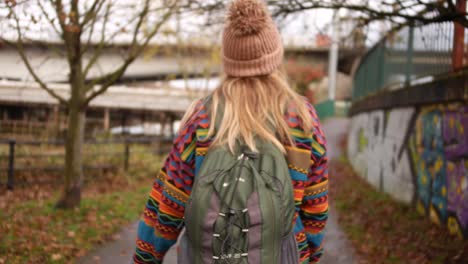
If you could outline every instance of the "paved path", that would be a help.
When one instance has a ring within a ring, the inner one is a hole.
[[[332,199],[329,211],[329,218],[327,222],[325,241],[325,250],[323,258],[321,262],[323,264],[353,264],[357,262],[354,252],[350,243],[347,239],[346,236],[337,223],[337,213],[333,205],[333,201]],[[349,129],[349,120],[344,118],[332,118],[323,122],[323,127],[327,140],[327,151],[330,159],[339,159],[343,151],[340,147],[340,143],[343,137],[345,136]]]
[[[98,263],[107,264],[111,264],[130,263],[130,259],[135,245],[137,223],[135,223],[124,229],[114,242],[109,243],[91,253],[77,262],[79,264],[94,264]],[[356,260],[352,248],[345,235],[337,223],[337,212],[331,205],[329,219],[327,223],[326,232],[325,252],[321,264],[354,264]],[[337,158],[341,155],[341,151],[339,147],[340,138],[347,132],[349,123],[347,119],[328,119],[323,125],[328,141],[328,151],[331,159]],[[176,264],[176,254],[173,248],[166,257],[165,264]]]

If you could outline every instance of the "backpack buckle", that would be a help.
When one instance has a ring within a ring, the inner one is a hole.
[[[241,156],[239,158],[243,157],[242,158],[246,157],[250,159],[257,159],[259,155],[259,153],[257,152],[251,151],[247,146],[243,146],[241,150]]]
[[[257,159],[259,155],[259,153],[253,151],[247,150],[249,151],[244,151],[243,154],[249,158],[252,159]]]

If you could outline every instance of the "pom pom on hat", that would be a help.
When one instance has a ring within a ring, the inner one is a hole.
[[[268,22],[269,16],[268,12],[264,3],[259,0],[235,0],[230,7],[228,18],[229,22],[234,34],[237,36],[246,36],[256,34],[258,33],[268,26]]]

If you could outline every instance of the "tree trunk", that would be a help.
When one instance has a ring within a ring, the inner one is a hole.
[[[84,142],[85,112],[79,105],[74,105],[73,102],[70,106],[68,116],[68,125],[66,143],[65,172],[64,178],[65,182],[64,191],[62,197],[57,204],[57,208],[73,208],[79,206],[81,198],[81,190],[83,179],[83,156],[82,154]]]
[[[80,205],[81,197],[81,190],[83,179],[83,151],[86,108],[84,104],[86,98],[85,79],[82,69],[81,44],[81,29],[79,30],[64,31],[64,37],[70,71],[69,78],[71,93],[68,103],[68,127],[66,137],[65,176],[64,174],[64,188],[63,195],[55,207],[67,209],[76,207]],[[71,7],[76,16],[79,16],[77,4],[78,0],[71,1]],[[74,25],[78,21],[71,21]]]

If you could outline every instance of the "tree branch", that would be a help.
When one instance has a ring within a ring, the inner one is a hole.
[[[400,0],[392,1],[382,0],[378,2],[380,8],[373,8],[367,4],[357,4],[351,1],[333,0],[326,1],[322,0],[266,0],[267,4],[273,9],[273,16],[280,18],[288,16],[292,14],[307,10],[316,9],[345,9],[362,13],[358,19],[362,19],[368,24],[373,21],[380,20],[393,20],[393,24],[409,24],[415,22],[422,24],[426,24],[453,21],[457,22],[468,28],[467,12],[460,12],[455,9],[453,0],[441,1],[437,0],[429,1]],[[201,0],[188,0],[187,6],[207,12],[207,13],[224,9],[226,5],[224,0],[217,0],[208,2]],[[390,11],[386,10],[381,5],[394,8]],[[395,22],[395,17],[404,20],[403,22]],[[433,11],[438,11],[435,15]],[[422,10],[418,10],[420,6]]]
[[[93,55],[85,67],[84,75],[87,76],[90,70],[95,64],[101,55],[106,43],[111,43],[117,35],[119,35],[126,25],[119,28],[109,36],[108,35],[106,39],[106,30],[109,18],[111,5],[110,7],[109,5],[104,16],[103,27],[101,34],[101,38],[98,45],[96,50],[95,50]],[[136,20],[142,17],[143,11],[130,18],[127,22],[127,25],[132,23]],[[150,12],[155,12],[163,10],[163,8],[158,8],[150,9],[147,7],[145,16]],[[87,51],[89,46],[91,45],[89,38],[88,43],[83,53]],[[134,33],[138,33],[143,23],[136,22],[140,24],[138,27],[138,31],[134,31]],[[134,37],[132,35],[132,44],[129,45],[134,45],[134,40],[133,42]]]
[[[65,24],[66,19],[66,15],[63,11],[63,7],[62,2],[61,0],[52,0],[53,5],[55,6],[55,10],[57,15],[58,21],[62,31],[62,33],[63,35],[66,29]],[[65,36],[64,37],[64,41],[66,41]]]
[[[16,45],[10,42],[6,41],[8,43],[17,47],[17,50],[28,71],[32,76],[36,83],[51,96],[59,101],[59,103],[66,105],[68,104],[68,101],[64,98],[48,87],[44,81],[39,77],[33,68],[29,60],[26,55],[24,48],[22,37],[22,33],[18,16],[17,16],[15,11],[11,9],[12,14],[16,23],[17,41]]]
[[[100,87],[96,90],[90,93],[85,102],[84,106],[87,106],[93,99],[102,94],[105,93],[110,86],[120,79],[127,69],[130,64],[139,56],[151,40],[159,31],[162,26],[171,16],[176,6],[176,1],[170,6],[168,11],[162,16],[160,20],[148,34],[145,39],[141,45],[138,44],[138,34],[142,24],[148,12],[149,6],[149,0],[147,0],[144,8],[142,12],[139,20],[136,26],[133,34],[132,45],[131,44],[129,55],[120,67],[116,70],[110,73],[92,81],[88,86],[88,92],[92,90],[95,86],[100,84]]]
[[[94,1],[89,10],[85,12],[83,20],[80,24],[80,27],[83,28],[87,25],[86,24],[94,19],[101,8],[104,4],[105,1],[99,0],[94,0]]]
[[[46,19],[49,23],[58,36],[63,39],[63,32],[60,31],[57,27],[53,18],[50,17],[48,12],[45,10],[44,6],[41,1],[42,0],[37,0],[37,3],[42,13],[45,17]]]
[[[89,72],[89,71],[99,58],[105,45],[105,39],[106,29],[110,13],[111,6],[110,2],[106,9],[105,17],[104,18],[103,27],[101,31],[101,39],[99,44],[92,57],[86,66],[84,70],[83,76],[87,76]]]

